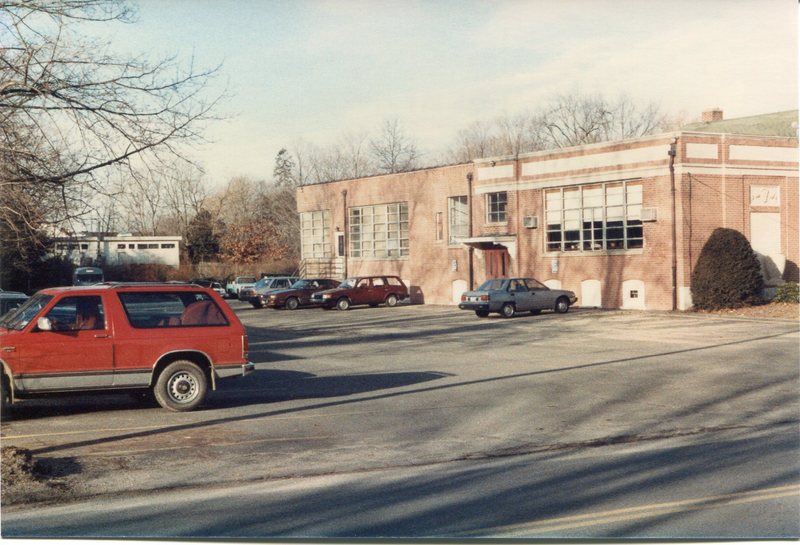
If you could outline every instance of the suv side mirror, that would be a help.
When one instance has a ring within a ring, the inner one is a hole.
[[[53,331],[52,323],[50,319],[46,317],[40,317],[37,321],[37,326],[39,330],[44,331]]]

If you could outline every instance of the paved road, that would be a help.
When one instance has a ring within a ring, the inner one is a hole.
[[[250,331],[252,360],[258,362],[256,374],[213,393],[203,411],[177,415],[112,396],[31,401],[20,407],[13,421],[2,424],[2,444],[26,447],[63,470],[59,483],[73,497],[124,492],[138,502],[131,489],[158,492],[158,504],[183,509],[191,498],[226,506],[217,522],[176,521],[173,508],[149,510],[153,492],[133,511],[142,515],[125,520],[128,508],[107,513],[75,503],[43,512],[42,506],[6,505],[3,510],[3,534],[96,535],[91,516],[120,517],[109,536],[268,536],[583,535],[614,536],[684,535],[796,536],[797,491],[798,343],[798,323],[713,318],[704,316],[589,311],[481,320],[449,307],[358,308],[348,312],[255,310],[233,302]],[[594,522],[582,528],[563,527],[561,517],[587,512]],[[603,525],[621,509],[648,514],[643,520],[631,520]],[[247,508],[239,498],[250,498],[265,509]],[[711,512],[723,514],[719,521],[703,518]],[[553,522],[553,533],[535,529]],[[564,492],[551,502],[553,489]]]

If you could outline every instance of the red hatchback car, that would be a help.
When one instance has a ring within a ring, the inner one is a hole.
[[[151,390],[161,406],[174,411],[190,411],[202,403],[209,387],[215,389],[218,380],[248,374],[255,366],[248,361],[248,339],[245,329],[228,305],[211,289],[188,285],[164,284],[107,284],[88,287],[54,288],[40,291],[19,308],[0,321],[0,362],[2,366],[2,407],[19,399],[60,392],[108,390]]]
[[[396,276],[370,276],[366,277],[359,277],[347,278],[336,288],[314,293],[311,298],[311,303],[322,306],[325,310],[335,307],[341,310],[347,310],[354,305],[365,305],[376,306],[383,304],[393,307],[401,300],[409,297],[408,289],[400,278]]]

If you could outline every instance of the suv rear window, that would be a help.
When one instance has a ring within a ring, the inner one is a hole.
[[[127,292],[118,294],[131,326],[135,328],[194,327],[201,326],[227,326],[229,323],[224,314],[213,300],[206,293],[183,291],[179,292]]]
[[[399,286],[403,285],[399,278],[393,277],[387,277],[387,281],[389,285],[398,286]]]

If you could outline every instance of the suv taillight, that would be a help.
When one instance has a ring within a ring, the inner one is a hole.
[[[248,337],[246,334],[242,336],[242,358],[247,361],[249,354],[249,346]]]

